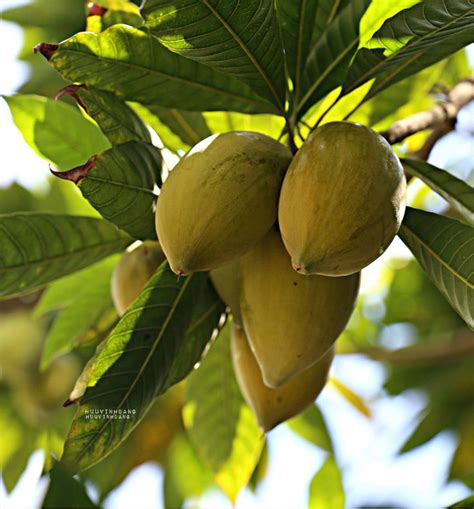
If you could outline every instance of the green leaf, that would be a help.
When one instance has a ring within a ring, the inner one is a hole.
[[[293,82],[293,101],[298,102],[300,97],[301,85],[301,80],[308,56],[312,47],[316,45],[328,25],[332,23],[337,14],[346,7],[351,0],[324,0],[316,2],[309,0],[276,0],[278,20],[281,28],[285,52],[285,59],[290,76]]]
[[[284,54],[273,0],[248,0],[244,2],[221,2],[214,0],[146,0],[142,13],[148,26],[161,43],[172,51],[228,74],[246,83],[261,96],[272,102],[280,112],[284,112],[285,94]]]
[[[402,159],[402,163],[408,170],[410,174],[419,178],[430,187],[444,198],[467,219],[470,223],[474,223],[474,188],[443,169],[438,168],[424,161],[408,159]]]
[[[182,143],[180,149],[186,146],[191,147],[212,134],[203,116],[200,112],[192,112],[182,111],[175,109],[164,108],[156,105],[147,105],[147,109],[154,115],[173,133],[178,136]],[[167,148],[170,148],[162,136],[163,131],[158,128],[157,133],[160,137]]]
[[[91,501],[82,483],[68,474],[61,466],[60,464],[56,464],[50,472],[50,483],[44,500],[42,505],[42,509],[48,509],[69,507],[98,509],[98,506]]]
[[[474,495],[472,495],[454,504],[449,506],[448,509],[471,509],[474,505]]]
[[[233,110],[247,112],[272,112],[275,108],[236,79],[222,74],[205,66],[167,50],[155,37],[145,31],[123,25],[116,25],[99,34],[82,32],[61,43],[50,58],[51,64],[67,79],[114,93],[121,99],[187,110],[202,110],[203,106],[208,110]]]
[[[433,0],[429,2],[423,2],[401,12],[385,22],[368,44],[369,48],[362,48],[356,56],[343,87],[344,94],[375,78],[373,85],[365,98],[367,100],[386,88],[407,77],[437,62],[464,47],[474,40],[472,28],[474,21],[474,8],[472,0]]]
[[[157,198],[155,188],[161,184],[161,153],[159,149],[146,143],[132,141],[114,147],[92,159],[86,165],[64,172],[53,172],[56,176],[77,183],[83,195],[90,203],[103,217],[120,228],[136,239],[156,239],[155,220],[155,206]]]
[[[61,91],[57,96],[68,95],[72,96],[85,111],[89,115],[96,121],[102,131],[113,145],[117,145],[131,141],[141,141],[147,143],[151,143],[151,137],[145,125],[139,117],[125,102],[120,100],[113,94],[89,87],[77,85],[70,85]]]
[[[184,423],[193,444],[204,463],[212,470],[216,484],[223,490],[233,503],[241,489],[247,485],[258,462],[264,443],[264,438],[254,415],[243,399],[233,371],[230,349],[230,328],[229,323],[221,332],[198,369],[189,376],[186,386],[186,401],[183,413]]]
[[[344,509],[344,503],[345,499],[341,476],[339,469],[332,456],[328,457],[323,465],[313,478],[310,485],[309,504],[309,509]]]
[[[206,273],[197,273],[179,280],[164,261],[135,302],[127,311],[104,343],[99,348],[96,356],[85,369],[80,387],[75,388],[73,397],[80,398],[80,405],[73,422],[65,446],[62,462],[73,471],[81,471],[97,463],[119,446],[145,415],[156,397],[185,377],[199,360],[203,351],[219,321],[223,307],[210,285]],[[95,412],[99,413],[109,410],[123,413],[124,419],[92,419],[88,417]]]
[[[333,445],[324,417],[319,409],[316,405],[311,405],[309,408],[299,415],[287,421],[287,423],[291,430],[309,442],[316,446],[329,452],[333,452]]]
[[[398,235],[413,253],[423,268],[454,309],[464,320],[470,328],[474,328],[474,258],[473,254],[474,236],[474,228],[451,219],[435,214],[414,209],[408,207]]]
[[[97,126],[83,115],[73,106],[43,97],[31,95],[19,95],[17,96],[4,97],[10,108],[15,124],[28,144],[34,149],[37,154],[51,162],[61,169],[66,169],[82,164],[90,157],[110,147],[110,143]]]
[[[130,238],[117,230],[117,228],[99,219],[75,216],[34,213],[16,213],[18,214],[0,215],[0,299],[28,293],[38,289],[51,281],[81,269],[125,248],[130,242]]]
[[[329,92],[344,82],[349,64],[358,47],[359,41],[359,26],[361,19],[371,0],[354,0],[337,15],[327,28],[317,43],[312,49],[309,55],[305,66],[302,83],[301,97],[296,108],[300,117],[312,106]]]
[[[109,257],[109,258],[51,284],[43,294],[35,309],[35,316],[43,316],[54,311],[56,315],[47,335],[40,364],[41,369],[47,368],[53,359],[72,350],[85,334],[91,331],[94,327],[98,328],[102,320],[106,320],[110,326],[117,317],[111,297],[110,284],[112,273],[117,262],[117,257]]]
[[[278,138],[284,126],[284,119],[280,116],[264,114],[260,115],[252,115],[233,112],[205,112],[204,117],[212,133],[220,133],[238,130],[260,132],[276,139]]]

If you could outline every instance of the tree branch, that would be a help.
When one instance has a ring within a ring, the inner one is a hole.
[[[449,92],[445,101],[436,105],[432,108],[426,111],[415,114],[396,122],[387,130],[380,133],[391,145],[402,141],[406,138],[420,131],[431,128],[436,128],[444,124],[445,128],[437,133],[437,138],[432,141],[431,148],[440,136],[445,134],[446,126],[451,125],[455,120],[460,109],[466,105],[474,99],[474,80],[470,79],[466,79],[461,81]]]

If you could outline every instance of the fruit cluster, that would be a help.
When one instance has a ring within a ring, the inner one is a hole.
[[[232,353],[236,375],[244,396],[256,413],[261,425],[266,431],[300,412],[318,396],[325,384],[334,353],[334,343],[346,326],[356,302],[361,270],[383,253],[397,233],[403,216],[406,184],[401,164],[388,143],[378,134],[366,127],[345,122],[324,124],[312,133],[294,157],[284,145],[260,133],[236,132],[214,135],[197,144],[177,164],[162,187],[156,211],[156,226],[159,243],[145,243],[125,255],[131,262],[118,264],[113,283],[114,300],[121,313],[128,306],[165,256],[174,272],[181,276],[197,271],[209,271],[214,288],[233,314]],[[127,291],[125,281],[130,280],[134,290]]]

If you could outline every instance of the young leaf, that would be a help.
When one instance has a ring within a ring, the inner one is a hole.
[[[474,328],[474,258],[473,254],[474,238],[474,228],[443,216],[410,208],[408,207],[400,230],[399,235],[404,242],[413,253],[423,268],[457,313],[463,318],[470,328]]]
[[[39,45],[38,49],[62,75],[64,78],[114,93],[122,99],[147,104],[158,104],[162,106],[187,110],[202,110],[203,104],[207,110],[233,110],[247,112],[271,112],[276,110],[273,106],[250,90],[247,86],[231,76],[227,76],[194,61],[183,57],[166,49],[158,40],[146,31],[122,25],[116,25],[99,34],[82,32],[65,41],[58,46]]]
[[[332,456],[328,457],[323,465],[313,478],[310,485],[309,504],[309,509],[344,509],[344,503],[345,499],[341,476],[339,469]]]
[[[162,393],[185,377],[199,360],[204,349],[218,323],[223,307],[208,281],[207,274],[199,273],[178,280],[165,261],[160,267],[137,299],[124,315],[88,366],[82,377],[82,387],[76,386],[73,397],[80,398],[80,405],[73,422],[65,446],[62,462],[73,471],[81,471],[94,465],[118,447],[145,415],[156,396]],[[106,411],[116,412],[112,415],[124,418],[106,418]]]
[[[423,2],[401,12],[385,22],[368,44],[369,48],[362,48],[355,57],[343,87],[343,94],[348,93],[371,79],[376,78],[365,99],[367,100],[389,86],[437,62],[464,47],[474,40],[472,28],[474,21],[474,8],[472,0],[433,0],[429,2]]]
[[[57,463],[50,472],[50,483],[44,500],[42,505],[42,509],[59,509],[67,506],[88,509],[99,508],[96,504],[91,501],[87,493],[83,484],[78,480],[74,478],[63,469],[61,465]]]
[[[73,169],[66,172],[53,172],[56,176],[77,183],[83,195],[104,218],[113,223],[136,239],[156,239],[155,220],[154,210],[157,197],[155,189],[161,182],[161,166],[162,162],[160,150],[152,145],[140,142],[132,141],[114,147],[92,159],[85,165]]]
[[[97,126],[85,117],[73,106],[43,97],[31,95],[19,95],[17,96],[4,97],[10,108],[15,124],[22,134],[26,142],[34,149],[37,154],[51,162],[61,169],[65,169],[77,166],[84,163],[89,157],[110,147],[110,143]]]
[[[70,85],[61,91],[57,97],[68,95],[72,96],[77,102],[97,123],[102,131],[113,145],[117,145],[131,141],[141,141],[147,143],[151,143],[151,137],[145,125],[135,112],[123,101],[119,99],[113,94],[90,87],[75,85]]]
[[[85,217],[35,213],[16,213],[18,214],[0,215],[0,299],[25,294],[38,289],[51,281],[81,269],[125,248],[132,240],[115,227],[99,219]]]
[[[244,2],[218,2],[210,0],[179,0],[171,2],[160,0],[147,0],[141,10],[147,25],[161,43],[172,51],[228,74],[248,84],[254,91],[274,104],[280,112],[284,112],[285,92],[284,54],[273,0],[248,0]]]
[[[230,328],[229,323],[221,332],[198,369],[190,375],[186,385],[186,401],[183,413],[184,424],[195,447],[202,460],[213,471],[215,481],[233,503],[241,489],[247,485],[258,461],[264,442],[263,434],[254,415],[243,399],[233,371],[230,349]]]
[[[444,198],[465,217],[470,223],[474,223],[474,188],[465,182],[444,170],[423,161],[407,159],[402,159],[402,163],[408,170],[410,174],[419,178]]]
[[[329,452],[333,453],[333,444],[323,415],[317,405],[311,405],[309,408],[299,415],[287,421],[289,428],[294,432],[312,444]]]
[[[110,288],[111,276],[117,262],[117,257],[109,257],[109,258],[51,284],[43,294],[35,309],[35,316],[43,316],[53,311],[57,313],[47,335],[40,364],[40,369],[45,369],[55,357],[70,351],[82,337],[94,327],[98,327],[100,322],[105,318],[110,326],[117,317],[113,305]]]
[[[311,51],[307,60],[302,81],[301,98],[298,103],[297,110],[300,117],[314,104],[332,90],[343,83],[347,73],[347,69],[351,60],[357,49],[359,41],[359,27],[360,21],[371,0],[354,0],[336,16]]]

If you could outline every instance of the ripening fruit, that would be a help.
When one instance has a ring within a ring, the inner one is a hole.
[[[252,350],[260,367],[264,382],[267,386],[275,388],[280,386],[315,363],[328,351],[345,327],[350,317],[357,297],[359,282],[359,274],[337,278],[331,278],[323,276],[303,276],[292,269],[289,256],[278,233],[272,230],[257,246],[241,259],[241,310],[244,327]]]
[[[165,260],[165,256],[158,242],[146,241],[137,245],[133,245],[126,250],[114,270],[111,283],[112,297],[114,304],[119,315],[123,315],[128,307],[133,303],[161,263]]]
[[[215,269],[209,273],[211,281],[217,293],[221,299],[230,309],[232,313],[234,323],[235,323],[242,327],[242,321],[240,307],[240,263],[238,258],[232,262],[216,269]]]
[[[283,241],[291,257],[293,266],[299,273],[335,276],[348,275],[359,271],[380,256],[391,242],[398,231],[404,214],[406,182],[401,163],[385,139],[367,127],[346,122],[332,122],[317,128],[308,138],[293,160],[284,179],[279,205],[279,222]]]
[[[234,325],[232,329],[231,340],[231,349],[235,374],[244,398],[254,411],[261,427],[267,432],[286,420],[300,413],[316,399],[326,384],[328,374],[334,355],[334,348],[332,348],[315,364],[276,389],[269,388],[264,384],[259,367],[250,348],[243,329]]]
[[[162,188],[156,209],[156,226],[158,238],[173,271],[180,275],[213,269],[228,263],[245,252],[260,240],[276,221],[279,193],[283,176],[291,158],[289,150],[278,142],[262,134],[250,132],[232,132],[210,136],[199,143],[187,153],[170,173]]]

